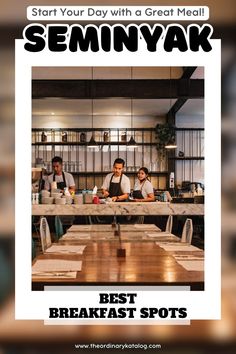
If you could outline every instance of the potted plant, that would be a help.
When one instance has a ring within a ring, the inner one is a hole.
[[[174,142],[175,140],[175,127],[169,123],[164,123],[166,124],[157,124],[155,128],[155,130],[157,142],[156,146],[158,153],[160,161],[160,162],[161,167],[166,158],[167,151],[166,146],[169,144]],[[160,168],[161,170],[163,169],[161,168]]]

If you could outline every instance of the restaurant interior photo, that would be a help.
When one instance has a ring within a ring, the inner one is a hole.
[[[204,67],[68,67],[32,67],[32,290],[43,290],[45,285],[79,285],[86,284],[115,285],[179,285],[189,286],[191,290],[204,290]]]
[[[25,1],[17,2],[2,1],[0,14],[1,48],[0,62],[2,70],[0,95],[1,99],[1,113],[0,117],[1,129],[1,181],[0,256],[0,353],[50,353],[55,350],[59,353],[71,353],[75,351],[74,343],[160,343],[164,353],[235,353],[236,343],[236,285],[235,280],[236,266],[236,231],[235,220],[236,198],[236,163],[235,159],[236,143],[236,99],[235,27],[236,21],[235,1],[229,0],[223,3],[217,0],[204,0],[200,5],[209,6],[210,14],[208,21],[214,28],[212,38],[221,40],[222,53],[221,57],[222,103],[221,117],[222,151],[222,229],[222,251],[218,258],[222,268],[221,288],[222,292],[221,320],[192,320],[190,326],[163,325],[133,325],[129,326],[111,325],[54,325],[47,326],[41,320],[15,320],[15,205],[14,197],[15,185],[15,106],[15,46],[14,39],[22,38],[23,28],[30,23],[26,16],[26,9],[29,3]],[[178,148],[168,151],[168,162],[167,171],[174,172],[175,197],[169,187],[169,178],[166,178],[167,184],[166,189],[162,184],[164,179],[161,175],[160,161],[151,161],[157,163],[156,170],[159,174],[159,188],[155,183],[155,176],[148,163],[149,175],[157,197],[161,199],[164,191],[169,190],[172,197],[172,202],[156,201],[155,220],[147,220],[153,216],[145,216],[144,224],[152,223],[164,231],[169,214],[173,215],[172,234],[180,238],[186,217],[191,218],[193,222],[192,245],[203,250],[204,245],[203,218],[203,204],[186,203],[187,190],[181,190],[183,181],[204,182],[196,173],[191,179],[187,173],[189,164],[194,164],[194,173],[198,172],[204,167],[203,152],[200,160],[188,160],[188,144],[180,145],[182,134],[189,134],[177,129],[184,128],[200,128],[203,135],[203,92],[189,91],[188,84],[203,80],[203,69],[197,67],[192,73],[187,70],[192,68],[170,68],[157,68],[144,68],[133,68],[133,80],[156,80],[156,88],[141,86],[141,93],[133,96],[133,128],[155,128],[157,123],[170,121],[168,113],[175,104],[183,102],[173,115]],[[40,145],[42,132],[46,132],[48,142],[43,144],[50,150],[50,131],[57,128],[69,133],[69,128],[83,129],[89,143],[92,124],[92,93],[89,89],[92,78],[92,68],[68,68],[65,60],[65,67],[33,68],[33,84],[35,80],[45,85],[44,89],[49,88],[49,84],[57,81],[56,87],[40,95],[39,87],[34,91],[32,129],[38,129]],[[109,128],[131,129],[131,92],[127,92],[127,84],[118,89],[117,80],[130,80],[131,76],[130,68],[126,67],[126,72],[121,76],[122,67],[116,75],[109,68],[105,77],[105,68],[94,67],[94,80],[115,80],[106,95],[93,91],[94,99],[94,127],[109,131]],[[39,259],[54,257],[58,259],[69,257],[64,254],[48,255],[42,251],[39,220],[41,216],[49,217],[44,208],[58,208],[72,210],[79,207],[78,217],[71,225],[63,220],[64,229],[77,225],[95,226],[82,215],[82,209],[108,207],[102,204],[76,205],[47,205],[38,200],[41,204],[32,206],[33,222],[32,226],[33,252],[33,264]],[[64,170],[72,174],[77,184],[75,194],[81,194],[83,190],[92,190],[96,184],[92,181],[86,188],[85,171],[67,169],[67,164],[71,160],[63,153]],[[32,168],[46,168],[47,173],[52,172],[51,159],[54,153],[43,156],[43,145],[38,157],[43,159],[43,163],[36,159],[32,149]],[[159,269],[159,274],[169,274],[170,284],[175,284],[168,262],[172,268],[174,260],[171,252],[162,249],[162,256],[166,259],[165,269]],[[64,86],[64,93],[59,92],[59,80],[66,81],[85,80],[84,95],[78,95],[78,86]],[[45,286],[49,283],[60,284],[71,280],[60,278],[57,274],[47,280],[48,273],[40,278],[34,277],[34,283],[41,281]],[[76,257],[82,261],[82,270],[77,273],[78,277],[86,270],[84,259],[92,243],[84,240],[81,245],[87,245],[83,254]],[[124,264],[132,259],[125,244],[126,257],[117,257],[115,250],[112,255],[116,261]],[[131,179],[136,175],[137,171],[126,171],[134,163],[127,159],[124,173]],[[32,185],[37,184],[43,170],[39,170],[37,177],[35,169],[32,173]],[[49,224],[52,243],[59,243],[55,237],[54,223]],[[19,239],[23,246],[32,239],[22,232]],[[109,170],[104,173],[97,183],[98,173],[94,174],[99,190]],[[197,5],[192,1],[180,2],[175,0],[168,5]],[[107,1],[99,1],[95,0],[87,5],[107,5]],[[101,252],[109,267],[111,259],[105,254],[105,245]],[[214,235],[210,235],[210,252],[214,252]],[[158,251],[160,239],[149,240]],[[166,5],[166,2],[149,1],[148,5]],[[51,1],[50,5],[65,5],[65,1]],[[70,5],[84,5],[84,2],[71,0]],[[125,2],[115,0],[111,4],[119,6]],[[121,102],[128,104],[126,110],[121,111]],[[39,5],[39,1],[31,0],[30,6]],[[175,261],[175,265],[180,272],[185,270]],[[143,264],[152,258],[144,256],[142,260]],[[181,208],[188,208],[188,212],[183,216]],[[133,1],[127,0],[125,6],[134,5]],[[24,116],[20,116],[20,124],[25,124]],[[179,83],[179,90],[173,82],[176,78]],[[37,187],[32,187],[32,193],[38,193]],[[109,161],[104,161],[104,166],[111,167]],[[182,203],[173,203],[178,196]],[[147,6],[146,2],[135,2],[135,5],[141,4]],[[213,128],[216,117],[211,115]],[[172,153],[176,163],[170,167],[172,161]],[[214,269],[210,269],[210,276],[214,277]],[[114,203],[113,208],[119,204],[121,209],[123,203]],[[149,208],[154,202],[144,203]],[[185,28],[190,22],[181,22]],[[158,271],[152,267],[152,271],[158,276]],[[111,88],[120,92],[112,94]],[[80,156],[75,162],[84,161]],[[76,102],[80,102],[79,108],[74,106]],[[55,146],[57,152],[63,147]],[[165,209],[170,204],[172,211]],[[170,88],[170,75],[173,83]],[[126,224],[130,225],[132,221],[127,220]],[[102,131],[100,141],[104,140]],[[96,268],[90,272],[95,275]],[[104,238],[109,233],[104,231]],[[126,202],[128,211],[130,203]],[[100,240],[99,248],[104,241]],[[109,103],[109,111],[105,109]],[[64,142],[63,149],[67,148]],[[32,264],[29,258],[28,265]]]

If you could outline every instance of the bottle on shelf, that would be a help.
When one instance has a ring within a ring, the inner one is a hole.
[[[80,142],[82,143],[86,143],[86,133],[85,132],[81,132],[80,137]]]
[[[105,142],[109,142],[109,132],[107,131],[106,130],[103,134],[103,141]]]
[[[52,129],[51,132],[51,142],[55,142],[55,130]]]
[[[169,184],[169,188],[174,188],[174,172],[172,172],[170,173]]]
[[[41,134],[41,142],[47,142],[47,134],[43,131]]]
[[[127,142],[127,134],[125,131],[121,133],[121,142]]]
[[[62,142],[67,142],[67,132],[65,131],[63,132],[62,133]]]
[[[32,204],[35,205],[36,203],[36,193],[32,193]]]
[[[35,204],[37,204],[38,206],[39,202],[39,193],[35,193]]]
[[[203,190],[201,186],[202,185],[198,185],[197,190],[197,194],[198,196],[202,196],[203,194]]]

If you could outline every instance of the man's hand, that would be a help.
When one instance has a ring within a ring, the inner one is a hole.
[[[103,193],[104,197],[108,197],[109,196],[109,192],[107,191],[103,191]]]

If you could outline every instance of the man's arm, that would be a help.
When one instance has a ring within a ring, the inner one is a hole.
[[[102,188],[102,195],[103,193],[104,197],[108,197],[109,195],[109,189],[108,191],[110,182],[109,179],[109,175],[107,175],[104,180],[103,184],[101,188]]]
[[[154,193],[149,193],[151,194],[148,194],[146,198],[140,199],[133,199],[134,202],[154,202],[155,200],[155,198]]]
[[[44,189],[48,190],[49,192],[50,188],[50,182],[49,177],[48,175],[45,179]]]
[[[102,189],[102,195],[103,193],[104,197],[108,197],[109,195],[109,191],[106,189]]]
[[[75,192],[75,183],[74,178],[70,173],[69,175],[69,192],[72,193],[70,192]]]
[[[75,192],[75,184],[74,186],[70,186],[69,189],[70,194],[71,192]]]
[[[123,201],[127,199],[128,199],[129,194],[127,193],[125,193],[119,196],[116,196],[112,197],[112,201]]]

